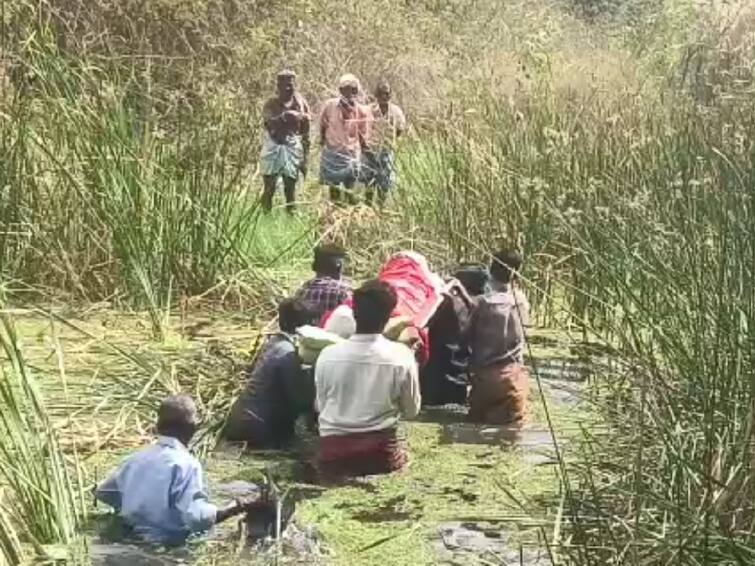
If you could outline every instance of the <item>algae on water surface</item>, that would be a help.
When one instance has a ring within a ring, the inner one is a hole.
[[[302,494],[295,516],[298,527],[313,530],[323,551],[320,561],[324,564],[363,565],[463,563],[481,563],[497,554],[524,556],[533,564],[548,557],[542,538],[551,536],[559,501],[559,477],[538,394],[533,392],[533,418],[519,437],[493,427],[471,427],[463,422],[463,411],[452,407],[429,410],[419,421],[403,424],[412,462],[405,473],[361,480],[347,486],[327,488],[312,485],[305,461],[308,453],[305,441],[302,452],[274,453],[244,452],[237,446],[201,442],[202,454],[211,490],[222,504],[233,496],[226,488],[235,481],[259,481],[268,467],[282,485]],[[171,332],[173,339],[161,345],[151,341],[143,318],[102,312],[80,317],[72,326],[38,316],[21,317],[17,322],[31,361],[42,377],[44,392],[55,401],[50,410],[64,441],[76,435],[82,454],[81,471],[89,484],[99,480],[125,455],[149,440],[155,402],[167,391],[185,389],[197,397],[208,421],[218,420],[240,383],[240,371],[259,330],[241,318],[209,313],[177,322]],[[199,564],[230,564],[238,561],[239,539],[233,525],[192,550],[191,560]],[[545,389],[559,438],[566,439],[586,416],[570,402],[549,393],[549,388],[577,387],[574,371],[563,382],[550,377]],[[550,366],[570,368],[574,360],[563,358],[568,340],[561,335],[559,345],[536,346],[535,360],[559,347],[564,362]],[[57,344],[66,354],[66,384],[61,383],[59,369],[49,356]],[[104,510],[100,507],[89,530],[94,534],[101,527]],[[201,319],[202,332],[181,332],[181,328],[194,328]],[[285,558],[295,564],[297,556],[291,555]],[[454,437],[453,431],[467,431]],[[68,394],[59,395],[64,386]]]

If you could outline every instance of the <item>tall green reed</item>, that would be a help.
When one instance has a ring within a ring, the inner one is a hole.
[[[1,564],[20,564],[24,555],[23,547],[19,537],[16,526],[11,519],[11,512],[4,507],[0,506],[0,557],[2,560]],[[2,494],[0,494],[0,501],[2,501]]]
[[[43,38],[27,46],[25,64],[36,79],[34,94],[17,94],[10,102],[10,117],[2,127],[6,190],[10,191],[0,210],[4,226],[28,226],[28,236],[23,241],[5,231],[0,247],[0,265],[4,277],[38,289],[48,286],[69,290],[87,301],[110,299],[149,311],[155,336],[161,337],[169,309],[179,296],[203,293],[220,282],[222,278],[251,267],[247,252],[256,236],[260,214],[256,196],[248,191],[251,158],[249,145],[228,122],[228,118],[201,115],[201,111],[188,111],[172,123],[157,122],[141,106],[135,107],[124,94],[134,78],[115,74],[105,76],[105,69],[74,63]]]
[[[0,378],[0,493],[0,523],[3,533],[0,537],[0,549],[8,562],[15,564],[26,554],[22,543],[28,545],[43,557],[60,546],[71,550],[75,548],[86,511],[82,488],[75,464],[62,450],[53,424],[48,417],[37,383],[24,359],[12,321],[4,315],[0,320],[0,342],[4,356]]]
[[[541,314],[578,327],[610,344],[618,370],[597,378],[604,432],[587,431],[582,455],[569,465],[574,499],[567,504],[570,547],[566,549],[579,564],[722,563],[752,560],[752,457],[753,349],[755,249],[754,213],[755,157],[753,146],[755,107],[743,101],[704,107],[682,96],[673,105],[649,104],[654,92],[588,100],[565,97],[548,89],[538,92],[524,117],[508,104],[491,99],[476,116],[460,116],[447,127],[403,149],[400,205],[410,211],[403,223],[418,229],[424,239],[444,242],[455,260],[484,255],[504,243],[521,245],[526,254],[525,277]]]

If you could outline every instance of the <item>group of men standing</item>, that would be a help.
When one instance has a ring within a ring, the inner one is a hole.
[[[392,90],[389,83],[381,81],[374,90],[374,103],[367,105],[359,79],[351,74],[341,76],[338,85],[338,96],[327,100],[322,107],[319,120],[320,164],[320,183],[329,187],[330,200],[337,204],[345,202],[352,204],[356,202],[354,191],[357,182],[366,185],[366,201],[372,204],[376,191],[378,200],[382,204],[395,183],[395,140],[406,130],[406,120],[402,109],[392,101]],[[278,182],[282,178],[287,211],[294,212],[297,184],[300,177],[306,177],[309,167],[312,112],[307,100],[297,91],[296,74],[288,69],[277,74],[277,94],[265,103],[263,109],[264,133],[261,157],[261,171],[263,178],[262,206],[266,211],[271,209]]]

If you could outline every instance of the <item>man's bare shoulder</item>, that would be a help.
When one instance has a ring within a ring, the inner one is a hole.
[[[374,113],[373,110],[372,105],[359,103],[357,107],[358,111],[363,115],[370,117],[372,117]]]
[[[298,92],[296,92],[294,96],[295,96],[298,104],[302,109],[307,109],[305,110],[309,111],[310,107],[309,103],[306,97],[302,94]]]

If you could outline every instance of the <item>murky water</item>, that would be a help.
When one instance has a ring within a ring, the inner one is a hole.
[[[547,554],[542,548],[525,546],[512,539],[511,531],[494,524],[451,522],[439,526],[437,538],[432,543],[438,557],[438,563],[446,565],[477,564],[483,563],[516,566],[543,566],[551,563]]]
[[[545,358],[535,360],[535,362],[529,366],[531,376],[534,381],[535,371],[542,380],[551,380],[577,382],[582,382],[589,378],[594,369],[593,365],[582,362],[578,362],[571,359],[555,358]]]
[[[488,445],[519,452],[525,461],[534,464],[545,464],[553,461],[555,448],[552,431],[540,425],[526,424],[519,426],[504,426],[475,424],[466,422],[467,409],[459,404],[424,408],[421,420],[425,422],[434,422],[441,425],[440,440],[441,444],[465,444]],[[576,407],[581,400],[582,385],[588,372],[587,368],[569,361],[559,360],[549,360],[545,363],[538,362],[539,383],[546,401],[550,407],[562,406]],[[538,383],[533,375],[531,381],[531,388],[537,391]]]
[[[258,562],[268,558],[272,561],[278,556],[284,556],[290,561],[309,564],[316,563],[322,554],[319,537],[314,529],[298,526],[292,520],[296,504],[303,496],[295,491],[289,493],[283,500],[281,507],[280,539],[276,539],[276,513],[257,513],[248,515],[243,519],[230,520],[217,526],[202,539],[206,542],[245,541],[239,545],[238,558],[243,560],[253,558]],[[121,533],[122,540],[105,540],[90,545],[90,561],[95,566],[154,566],[188,564],[196,558],[191,545],[180,548],[166,548],[126,541]],[[261,491],[258,485],[238,480],[214,486],[213,493],[222,501],[253,495]]]
[[[217,527],[208,537],[210,541],[230,542],[239,546],[237,557],[242,561],[274,559],[284,555],[288,562],[311,564],[326,562],[319,535],[314,529],[287,520],[293,513],[296,502],[306,497],[318,497],[324,488],[315,487],[313,469],[298,454],[276,455],[271,462],[275,477],[287,484],[300,486],[290,492],[291,503],[285,512],[284,531],[279,544],[271,542],[270,536],[273,532],[269,520],[245,522],[231,521]],[[482,522],[449,522],[437,526],[431,544],[437,555],[438,564],[471,564],[482,563],[533,566],[550,564],[544,544],[522,545],[516,535],[517,524],[493,524]],[[441,444],[475,444],[515,452],[530,465],[548,465],[555,462],[554,440],[551,431],[539,424],[526,424],[522,426],[495,426],[466,423],[467,408],[460,405],[449,405],[441,407],[426,407],[419,420],[438,424]],[[543,394],[550,407],[576,407],[580,401],[582,385],[589,375],[589,369],[584,365],[557,359],[538,360],[537,369]],[[163,550],[122,542],[91,545],[92,564],[107,566],[173,565],[191,563],[195,557],[191,550],[183,549]],[[401,509],[389,503],[365,510],[353,518],[367,524],[413,521],[420,518],[421,512]],[[213,497],[221,502],[255,493],[259,487],[242,480],[212,486]],[[537,383],[532,375],[532,389],[537,392]],[[216,452],[223,453],[227,448],[219,447]]]
[[[443,426],[440,433],[441,437],[441,443],[472,444],[480,444],[500,447],[520,453],[524,461],[536,465],[552,462],[554,446],[552,434],[549,430],[541,427],[530,427],[526,425],[520,427],[512,426],[500,426],[482,425],[467,423],[451,423]]]
[[[436,537],[432,543],[440,564],[492,564],[530,566],[552,564],[544,543],[527,545],[518,542],[515,536],[516,524],[491,524],[483,522],[450,522],[438,526]],[[527,424],[520,426],[497,426],[466,423],[466,407],[454,405],[426,408],[423,420],[441,424],[440,443],[487,445],[504,450],[516,451],[524,461],[533,465],[545,465],[557,462],[553,432],[541,425]],[[582,399],[581,390],[590,373],[590,367],[570,360],[548,359],[537,361],[536,365],[540,388],[549,407],[576,407]],[[531,368],[532,390],[538,390],[538,381]],[[556,431],[558,445],[564,444],[559,431]]]
[[[574,407],[582,401],[582,382],[577,382],[565,379],[540,378],[540,383],[544,396],[549,405]],[[532,386],[537,388],[537,383]]]
[[[99,566],[156,566],[186,564],[191,558],[191,553],[185,550],[181,552],[175,550],[165,551],[121,543],[111,543],[107,544],[91,544],[89,557],[92,565]]]

